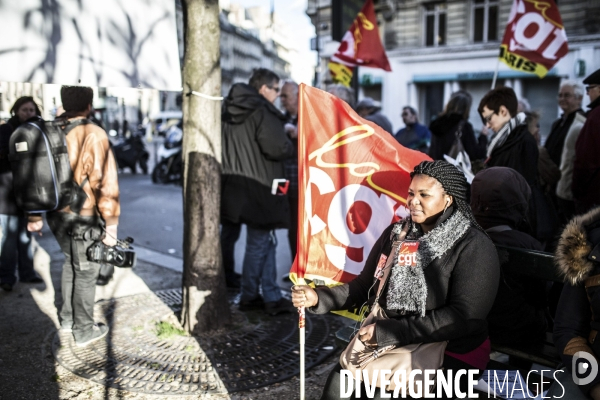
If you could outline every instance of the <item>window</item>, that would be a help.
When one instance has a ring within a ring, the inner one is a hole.
[[[447,7],[445,3],[430,4],[425,4],[425,45],[429,47],[434,47],[446,44],[446,13]]]
[[[472,5],[472,16],[473,38],[473,42],[478,43],[484,43],[498,40],[498,0],[473,0]]]

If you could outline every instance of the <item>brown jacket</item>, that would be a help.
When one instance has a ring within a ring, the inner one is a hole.
[[[108,226],[118,224],[118,218],[120,214],[119,193],[117,165],[112,152],[106,132],[95,124],[90,123],[73,128],[66,136],[67,148],[75,182],[80,185],[87,176],[88,180],[83,187],[88,198],[81,209],[80,215],[89,216],[100,214]],[[29,215],[30,222],[42,219],[40,215]],[[62,212],[70,212],[69,206],[62,210]]]

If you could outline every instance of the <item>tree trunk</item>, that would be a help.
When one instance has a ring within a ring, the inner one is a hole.
[[[192,90],[212,96],[221,96],[221,79],[219,41],[220,32],[218,0],[183,0],[185,39],[185,50],[183,70],[183,110],[184,132],[183,146],[184,168],[184,260],[182,324],[188,332],[197,334],[222,327],[231,320],[219,242],[221,134],[220,117],[221,102],[193,95],[187,96]]]

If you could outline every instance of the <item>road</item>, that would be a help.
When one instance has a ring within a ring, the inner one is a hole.
[[[119,174],[119,180],[121,195],[121,214],[119,226],[119,236],[123,238],[129,235],[135,239],[134,247],[152,256],[154,252],[159,254],[163,254],[179,260],[183,263],[183,214],[182,187],[172,184],[153,184],[149,175],[133,174],[127,172]],[[290,287],[282,282],[283,276],[288,273],[291,265],[291,259],[287,237],[287,230],[277,230],[278,243],[277,252],[277,259],[278,281],[282,287]],[[236,271],[241,274],[246,236],[244,228],[235,249]]]

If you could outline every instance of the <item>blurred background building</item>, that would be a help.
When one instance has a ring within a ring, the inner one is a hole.
[[[478,131],[483,124],[476,110],[479,101],[490,88],[498,58],[499,48],[509,16],[513,0],[453,0],[441,1],[407,0],[374,0],[381,37],[392,67],[392,73],[366,68],[359,68],[359,98],[368,96],[382,102],[383,111],[391,120],[395,130],[403,126],[400,115],[402,106],[411,105],[420,111],[420,120],[427,124],[442,110],[451,93],[463,88],[474,95],[470,121]],[[568,38],[569,53],[557,63],[544,79],[509,69],[504,63],[500,63],[497,85],[511,86],[519,98],[527,98],[533,110],[541,111],[541,134],[548,135],[551,123],[559,113],[556,97],[562,79],[572,79],[581,83],[582,79],[600,67],[600,0],[556,0]],[[333,40],[332,0],[308,0],[307,10],[321,43],[315,84],[322,87],[331,81],[326,64],[340,43]],[[590,103],[586,95],[583,105]],[[354,0],[345,0],[351,7]]]

